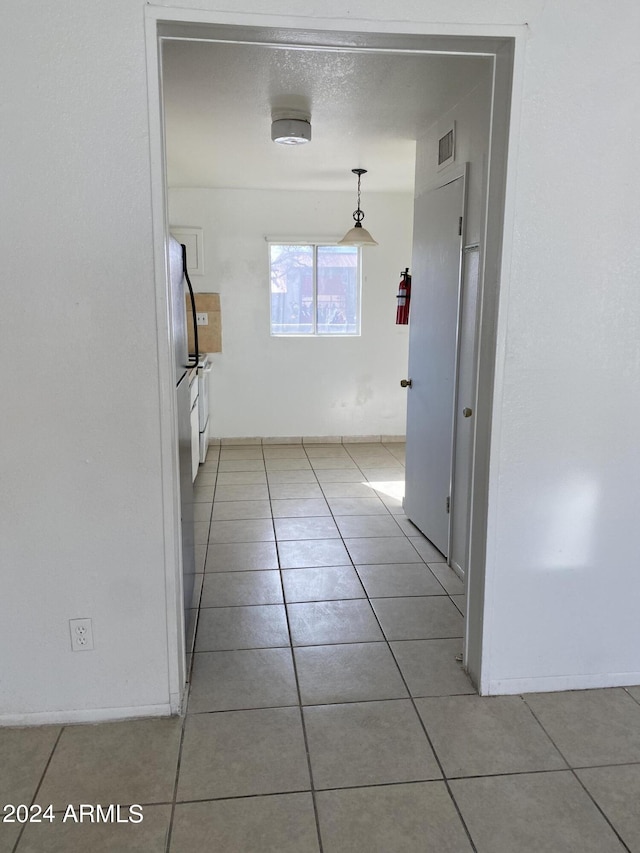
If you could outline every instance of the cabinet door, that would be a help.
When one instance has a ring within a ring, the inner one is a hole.
[[[199,460],[199,428],[198,405],[198,399],[196,398],[191,410],[190,420],[191,430],[191,452],[192,474],[192,482],[196,477],[198,472]]]

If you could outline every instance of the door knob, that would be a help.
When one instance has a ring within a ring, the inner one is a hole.
[[[401,387],[405,388],[409,387],[410,389],[412,386],[412,380],[410,379],[404,379],[400,381],[400,383]]]
[[[463,410],[463,416],[466,418],[470,417],[473,413],[471,408],[465,407]]]

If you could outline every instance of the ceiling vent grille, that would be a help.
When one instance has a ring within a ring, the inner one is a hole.
[[[448,165],[454,161],[455,155],[455,126],[453,126],[438,140],[438,168],[440,169]]]

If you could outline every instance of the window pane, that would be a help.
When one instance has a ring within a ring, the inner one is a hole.
[[[317,334],[359,334],[359,295],[358,248],[354,246],[318,246],[317,255]]]
[[[271,333],[278,335],[301,335],[314,333],[313,274],[313,246],[307,245],[300,246],[271,244],[270,249],[271,304]]]

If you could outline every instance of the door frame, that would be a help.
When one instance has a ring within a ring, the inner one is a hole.
[[[494,424],[494,414],[499,409],[506,341],[506,310],[513,243],[517,153],[524,72],[527,26],[399,21],[386,23],[382,20],[287,16],[258,13],[212,11],[144,6],[147,75],[153,251],[155,268],[158,375],[160,394],[161,469],[165,542],[165,579],[167,622],[168,683],[172,713],[182,711],[186,667],[180,610],[182,594],[179,491],[176,444],[177,427],[172,363],[170,357],[166,243],[168,224],[162,90],[161,43],[163,39],[179,39],[236,42],[311,50],[380,52],[438,53],[452,55],[485,55],[493,59],[493,89],[483,242],[482,285],[479,295],[479,326],[477,388],[484,388],[476,401],[476,428],[474,438],[468,581],[464,647],[464,664],[481,694],[487,692],[490,677],[489,662],[483,659],[483,639],[491,627],[485,616],[491,588],[495,543],[487,534],[493,523],[493,508],[488,499],[498,475],[491,463],[500,440],[499,423]]]

